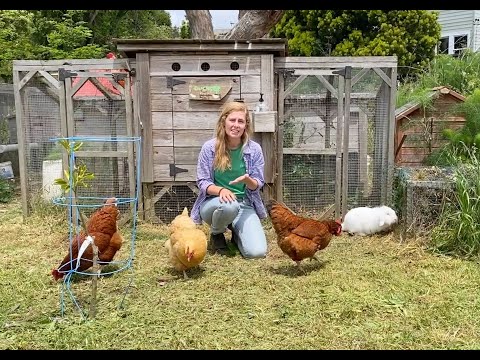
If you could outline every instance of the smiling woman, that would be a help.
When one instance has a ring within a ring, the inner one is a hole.
[[[227,246],[224,234],[228,226],[232,231],[232,240],[238,247],[242,255],[247,258],[254,258],[265,257],[267,249],[266,238],[260,220],[267,216],[266,211],[260,196],[260,190],[264,184],[264,160],[262,150],[259,144],[250,139],[252,130],[250,114],[245,104],[238,102],[228,102],[223,107],[216,126],[216,137],[204,143],[198,157],[197,172],[197,183],[199,190],[199,194],[190,214],[194,222],[201,224],[203,220],[210,225],[211,239],[211,249],[221,254],[227,254]]]

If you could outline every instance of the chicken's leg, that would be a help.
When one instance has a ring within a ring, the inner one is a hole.
[[[185,269],[183,272],[184,278],[185,280],[189,279],[187,275]]]
[[[297,269],[301,272],[305,274],[305,271],[301,265],[301,261],[295,261],[297,265]]]

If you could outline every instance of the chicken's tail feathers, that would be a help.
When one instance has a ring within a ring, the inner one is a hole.
[[[185,207],[182,213],[182,215],[184,215],[188,216],[188,209],[189,208]]]

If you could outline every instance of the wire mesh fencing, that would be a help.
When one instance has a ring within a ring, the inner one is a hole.
[[[309,70],[303,70],[303,75],[286,74],[282,91],[286,94],[283,99],[283,113],[279,115],[283,120],[283,201],[296,212],[325,212],[334,207],[337,198],[346,184],[346,201],[348,209],[359,206],[377,206],[385,203],[389,186],[388,182],[390,122],[390,89],[385,86],[382,78],[373,70],[353,69],[352,78],[363,71],[350,89],[345,89],[339,96],[340,77],[331,75],[322,76],[311,70],[313,75],[304,75]],[[345,125],[347,105],[343,98],[347,90],[350,91],[348,130]],[[346,129],[348,133],[348,152],[344,149],[343,139]],[[342,177],[342,170],[346,166],[347,182]],[[344,157],[348,157],[346,162],[338,161]]]

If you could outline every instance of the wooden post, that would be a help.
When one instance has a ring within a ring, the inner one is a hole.
[[[153,133],[152,126],[150,77],[149,53],[137,53],[136,57],[137,65],[137,73],[136,77],[138,96],[139,117],[141,122],[142,132],[142,157],[143,161],[142,172],[142,182],[153,183]]]
[[[345,81],[344,77],[339,77],[339,81],[337,101],[337,117],[336,140],[336,165],[335,200],[335,217],[339,219],[342,215],[341,207],[342,191],[342,150],[343,148],[342,143],[343,127],[344,93]]]
[[[283,203],[283,142],[285,121],[284,106],[284,93],[285,79],[282,73],[279,71],[278,78],[278,103],[277,130],[277,165],[276,188],[276,200]]]
[[[273,111],[274,98],[273,69],[273,57],[272,53],[267,55],[261,55],[260,92],[264,94],[264,102],[269,111]],[[271,184],[275,182],[275,174],[276,170],[275,161],[275,157],[271,155],[274,151],[274,133],[262,133],[262,148],[264,155],[265,164],[264,171],[265,184]],[[275,197],[273,188],[269,186],[265,186],[263,190],[266,198],[269,199]]]
[[[397,81],[397,67],[392,67],[389,71],[389,76],[391,80],[390,94],[390,98],[388,116],[389,125],[388,128],[388,166],[386,184],[385,190],[386,192],[386,200],[388,204],[392,204],[392,197],[393,181],[395,158],[395,150],[394,146],[395,140],[395,119],[396,101],[397,91],[396,87]]]
[[[351,83],[351,67],[346,65],[345,70],[345,96],[344,119],[343,144],[343,158],[342,191],[342,218],[346,214],[348,206],[348,178],[349,156],[349,138],[350,116],[350,105]]]
[[[26,160],[26,142],[24,130],[25,126],[24,111],[21,96],[21,89],[20,84],[19,71],[13,69],[14,92],[15,106],[17,130],[17,135],[19,159],[20,182],[21,190],[21,199],[23,215],[24,222],[29,213],[28,200],[29,195],[28,190]]]

